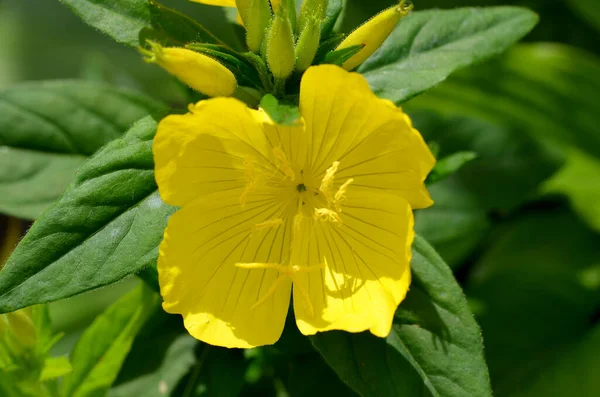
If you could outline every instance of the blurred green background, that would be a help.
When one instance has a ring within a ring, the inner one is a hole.
[[[405,107],[427,140],[439,143],[442,155],[470,149],[478,153],[479,158],[452,177],[430,187],[437,205],[417,215],[417,228],[455,270],[482,328],[495,396],[543,397],[600,396],[600,240],[600,3],[596,0],[416,0],[415,9],[518,4],[535,10],[540,16],[540,23],[524,42],[493,61],[461,71],[431,91],[407,103]],[[154,66],[145,64],[134,50],[118,44],[83,23],[57,0],[0,0],[0,89],[22,81],[76,78],[108,82],[136,89],[176,106],[184,105],[188,94],[171,77]],[[51,315],[56,329],[67,334],[54,348],[57,355],[69,351],[85,327],[109,304],[140,282],[130,279],[113,286],[51,304]],[[225,24],[231,13],[181,0],[163,0],[164,4],[184,11],[230,43],[240,40],[239,32]],[[373,0],[350,0],[339,29],[346,32],[395,1]]]

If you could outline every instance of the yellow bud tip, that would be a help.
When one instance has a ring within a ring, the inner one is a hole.
[[[383,11],[375,16],[351,33],[335,50],[339,50],[358,45],[363,46],[363,49],[349,59],[342,65],[344,69],[349,70],[355,69],[373,54],[383,43],[392,32],[397,24],[404,16],[408,15],[409,11],[413,8],[412,3],[401,0],[399,4]]]
[[[234,74],[230,70],[214,59],[207,56],[188,49],[177,47],[164,47],[157,43],[148,40],[149,49],[141,48],[138,50],[145,56],[144,60],[149,63],[156,63],[168,72],[192,88],[202,93],[211,97],[232,96],[237,88],[237,80]]]

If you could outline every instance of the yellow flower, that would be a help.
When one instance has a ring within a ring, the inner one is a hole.
[[[333,329],[357,332],[368,330],[382,338],[389,334],[395,309],[404,298],[410,283],[411,244],[414,238],[412,209],[430,206],[432,202],[423,182],[436,161],[419,133],[413,128],[408,116],[390,102],[375,97],[362,76],[331,65],[310,67],[303,76],[300,93],[300,126],[285,126],[274,124],[264,112],[250,109],[233,98],[219,98],[202,101],[190,107],[190,114],[168,116],[159,125],[154,145],[157,181],[162,198],[168,203],[181,208],[170,220],[161,245],[158,265],[160,286],[166,312],[183,314],[186,329],[195,337],[212,345],[247,348],[275,343],[281,335],[292,292],[296,323],[305,336]]]
[[[209,5],[219,6],[226,7],[236,7],[236,0],[191,0],[191,1]],[[280,4],[281,0],[271,0],[271,3],[274,10],[276,10]],[[243,3],[247,4],[250,0],[244,0]]]

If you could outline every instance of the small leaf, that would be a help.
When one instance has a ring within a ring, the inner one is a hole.
[[[365,76],[376,94],[399,104],[440,83],[456,70],[499,54],[528,33],[538,21],[537,15],[527,9],[515,7],[488,7],[486,8],[466,8],[451,10],[436,10],[420,11],[412,13],[401,21],[380,49],[360,67],[359,71]]]
[[[275,123],[287,126],[297,126],[300,122],[300,113],[298,107],[286,105],[282,105],[273,95],[267,94],[261,100],[260,107],[267,112],[267,113]]]
[[[112,140],[119,137],[137,120],[164,107],[162,104],[135,92],[103,84],[72,80],[64,81],[38,82],[19,84],[0,91],[0,211],[25,219],[34,219],[59,198],[72,179],[77,168],[83,164],[87,157]]]
[[[342,12],[344,4],[344,0],[329,0],[327,6],[325,20],[322,25],[321,30],[322,37],[327,37],[331,34],[338,19]]]
[[[327,332],[311,337],[312,342],[343,381],[364,397],[409,396],[421,396],[426,390],[432,397],[491,397],[488,373],[483,354],[483,345],[478,326],[469,309],[465,298],[448,267],[432,248],[422,238],[416,237],[413,247],[413,259],[411,263],[413,281],[406,299],[399,307],[391,334],[387,339],[381,339],[367,333],[355,334],[340,332]]]
[[[45,360],[43,368],[40,376],[40,380],[43,381],[51,380],[66,375],[72,371],[72,367],[67,357],[63,356],[58,357],[52,357]]]
[[[150,20],[150,12],[147,0],[59,0],[65,4],[86,23],[107,34],[118,42],[134,47],[138,46],[138,37],[141,30],[146,27],[151,27]]]
[[[0,311],[5,312],[35,304],[60,299],[115,282],[145,267],[156,264],[158,246],[168,219],[174,209],[161,201],[154,178],[154,167],[152,153],[152,141],[156,128],[156,121],[148,117],[137,122],[125,136],[110,143],[85,163],[78,171],[74,181],[57,203],[38,219],[17,247],[0,273]]]
[[[343,49],[330,52],[326,54],[324,61],[321,63],[330,64],[334,64],[340,66],[344,64],[347,60],[351,58],[365,47],[362,45],[355,45]]]
[[[64,378],[61,390],[61,397],[84,397],[105,395],[109,388],[115,380],[125,358],[130,349],[134,338],[149,316],[158,306],[159,296],[142,285],[120,299],[112,305],[87,328],[76,345],[71,355],[73,371]]]
[[[477,158],[477,153],[470,151],[464,151],[460,152],[457,152],[438,160],[434,168],[429,175],[426,182],[428,184],[432,184],[446,178],[460,169],[466,164]]]

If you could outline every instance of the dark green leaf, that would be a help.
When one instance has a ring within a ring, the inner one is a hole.
[[[187,16],[177,11],[164,6],[154,0],[149,0],[150,20],[153,29],[161,35],[169,39],[169,43],[164,44],[176,45],[181,46],[193,42],[219,44],[224,44],[220,40],[200,24]]]
[[[498,125],[513,129],[517,128],[524,134],[534,136],[544,143],[555,142],[561,145],[575,146],[585,152],[600,156],[600,135],[597,130],[600,123],[600,103],[597,99],[600,88],[600,58],[583,51],[561,44],[521,44],[496,60],[458,73],[439,87],[410,102],[410,108],[424,108],[455,115],[468,115],[486,119]]]
[[[486,352],[496,396],[505,397],[517,395],[531,384],[533,380],[546,381],[555,377],[543,371],[560,363],[573,345],[587,338],[600,304],[600,237],[590,231],[567,207],[553,207],[549,202],[546,207],[539,206],[502,225],[490,236],[491,246],[476,264],[466,291],[479,308],[478,320],[481,325],[486,344]],[[589,379],[581,378],[569,395],[579,396],[578,388]],[[566,395],[549,393],[558,396]]]
[[[129,397],[133,396],[154,397],[160,397],[172,395],[171,393],[180,380],[190,369],[195,362],[194,349],[198,342],[189,335],[180,335],[171,344],[166,351],[162,363],[155,371],[131,380],[111,389],[108,395],[110,397]],[[154,345],[145,345],[145,349],[150,351],[154,350]],[[148,346],[152,346],[152,349],[148,349]]]
[[[139,34],[142,29],[151,27],[148,0],[59,0],[65,4],[86,23],[115,39],[118,42],[134,47],[138,46],[138,38]]]
[[[431,112],[415,111],[414,101],[422,102],[419,97],[404,106],[409,112],[417,129],[421,132],[426,140],[436,142],[440,148],[439,157],[443,158],[457,152],[468,151],[476,153],[477,158],[464,166],[456,174],[463,184],[484,209],[505,212],[516,208],[536,192],[542,182],[559,169],[563,162],[561,153],[538,142],[517,126],[512,127],[501,123],[495,123],[476,117],[458,117],[442,116],[438,113]]]
[[[443,180],[460,169],[468,163],[477,158],[477,154],[470,151],[463,151],[451,154],[437,161],[436,165],[429,175],[427,179],[428,184],[434,183]]]
[[[411,265],[413,272],[413,281],[406,300],[399,307],[391,334],[387,339],[379,339],[367,333],[357,334],[338,332],[323,333],[311,338],[315,346],[343,380],[362,396],[420,396],[427,395],[444,397],[491,396],[487,369],[483,356],[483,347],[479,329],[467,305],[466,299],[448,267],[431,247],[421,238],[417,236],[413,248],[413,258]]]
[[[567,0],[567,2],[580,16],[586,20],[593,26],[600,30],[600,6],[599,8],[597,0]]]
[[[152,312],[157,309],[159,302],[159,296],[142,285],[120,299],[112,305],[88,327],[76,345],[71,355],[73,371],[63,379],[61,391],[61,397],[99,397],[105,395],[115,379],[136,335]]]
[[[455,175],[441,182],[430,185],[428,189],[434,201],[434,205],[426,209],[417,211],[415,215],[415,230],[432,244],[451,268],[458,268],[485,236],[491,225],[486,211],[478,200],[477,197],[459,177]]]
[[[270,117],[275,123],[287,126],[294,126],[300,124],[300,112],[298,108],[299,107],[281,104],[273,95],[269,94],[261,98],[260,106]]]
[[[360,67],[359,71],[365,76],[376,94],[399,104],[445,80],[450,74],[456,70],[499,54],[520,39],[534,27],[538,19],[535,13],[523,8],[511,7],[491,7],[487,8],[467,8],[451,10],[436,10],[415,12],[403,19],[380,49]]]
[[[137,93],[102,84],[79,81],[52,81],[20,84],[0,91],[0,211],[26,219],[35,219],[51,204],[57,200],[71,181],[77,168],[92,154],[107,143],[120,136],[138,119],[161,108],[161,104]]]
[[[113,141],[89,160],[78,170],[75,180],[58,202],[40,217],[17,247],[0,273],[0,311],[4,312],[39,303],[60,299],[115,282],[145,267],[156,264],[157,250],[168,218],[174,209],[161,202],[154,179],[152,151],[152,141],[157,123],[148,117],[138,122],[123,138]]]

